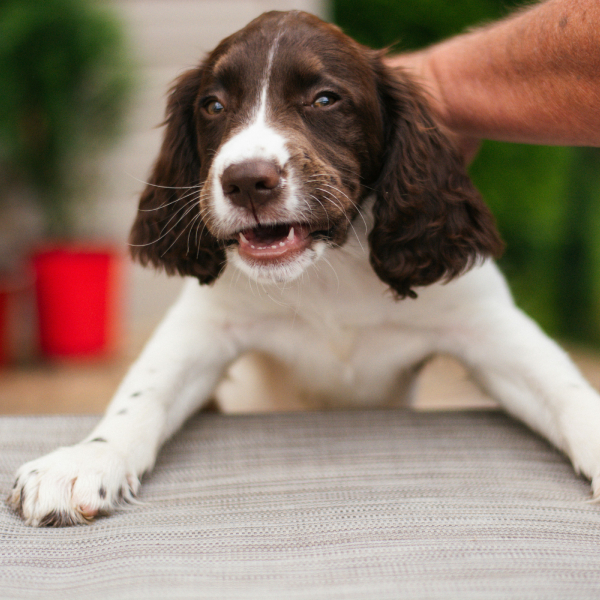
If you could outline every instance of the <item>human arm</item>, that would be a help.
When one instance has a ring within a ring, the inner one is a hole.
[[[388,64],[412,71],[425,87],[433,111],[440,124],[458,136],[459,143],[467,155],[476,148],[478,139],[492,139],[524,143],[558,145],[600,145],[600,4],[595,0],[549,0],[518,12],[504,20],[450,39],[420,52],[391,57]]]

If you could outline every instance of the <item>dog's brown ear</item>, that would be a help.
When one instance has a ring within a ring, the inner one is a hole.
[[[200,162],[194,112],[194,106],[202,75],[202,68],[197,68],[184,73],[175,83],[170,93],[167,106],[164,137],[161,149],[139,203],[139,209],[130,234],[131,255],[143,265],[152,265],[171,274],[189,275],[198,278],[201,283],[209,283],[218,277],[225,263],[225,254],[218,242],[207,230],[201,217],[199,204],[200,184]]]
[[[413,288],[453,278],[486,257],[499,257],[503,247],[493,217],[469,178],[462,159],[446,137],[435,124],[417,87],[408,77],[393,73],[383,64],[379,55],[374,62],[379,94],[384,117],[385,137],[381,172],[376,185],[377,199],[374,205],[374,226],[369,238],[372,265],[379,278],[391,286],[398,298],[417,297]]]

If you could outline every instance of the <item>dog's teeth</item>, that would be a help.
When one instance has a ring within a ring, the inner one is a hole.
[[[281,247],[285,245],[285,241],[284,243],[283,241],[279,243],[280,248]]]
[[[294,237],[294,229],[295,228],[291,227],[288,235],[287,238],[289,241],[293,241]]]
[[[247,244],[249,243],[247,239],[241,231],[239,234],[240,239],[243,243]]]

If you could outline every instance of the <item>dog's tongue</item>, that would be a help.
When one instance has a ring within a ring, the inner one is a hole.
[[[269,261],[283,259],[290,255],[295,254],[307,248],[311,241],[309,227],[302,225],[297,224],[293,225],[261,226],[252,229],[248,229],[238,233],[239,253],[255,260]]]

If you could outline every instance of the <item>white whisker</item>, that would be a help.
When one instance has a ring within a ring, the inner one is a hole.
[[[331,223],[330,225],[329,215],[327,210],[323,204],[319,199],[319,198],[313,195],[314,194],[309,194],[310,197],[320,204],[327,218],[327,225],[328,229],[331,229]]]
[[[329,200],[333,204],[343,213],[347,220],[356,237],[358,243],[363,253],[365,253],[365,249],[360,241],[358,234],[346,212],[340,204],[335,200],[338,200],[335,195],[327,190],[324,190],[320,188],[316,188],[320,191],[326,194],[325,199]],[[327,197],[331,195],[331,198]]]
[[[161,257],[165,255],[174,245],[185,232],[185,231],[192,222],[193,224],[194,219],[192,219],[189,223],[184,226],[182,230],[177,236],[174,240],[169,246],[161,255]],[[190,207],[190,209],[183,215],[182,216],[180,220],[184,218],[193,208],[194,207]],[[172,231],[177,224],[170,230]]]
[[[345,193],[341,190],[336,187],[326,183],[320,183],[320,185],[331,188],[339,193],[347,199],[352,205],[356,209],[357,213],[362,219],[365,226],[365,235],[368,231],[368,226],[363,214],[359,206]]]
[[[202,187],[203,184],[199,183],[192,186],[184,186],[180,187],[170,186],[164,186],[151,183],[137,178],[129,173],[126,173],[126,175],[139,182],[149,186],[164,189],[174,189],[172,190],[181,189],[190,189]]]
[[[190,250],[190,237],[192,232],[194,228],[194,223],[199,219],[201,219],[201,215],[199,211],[199,213],[193,217],[189,224],[190,228],[188,235],[187,244],[187,253],[189,256]]]
[[[172,221],[177,217],[179,213],[183,212],[181,218],[177,221],[174,226],[175,226],[182,220],[180,219],[184,217],[196,206],[195,200],[191,200],[186,203],[181,207],[180,207],[173,213],[171,217],[163,227],[160,232],[161,235]]]

